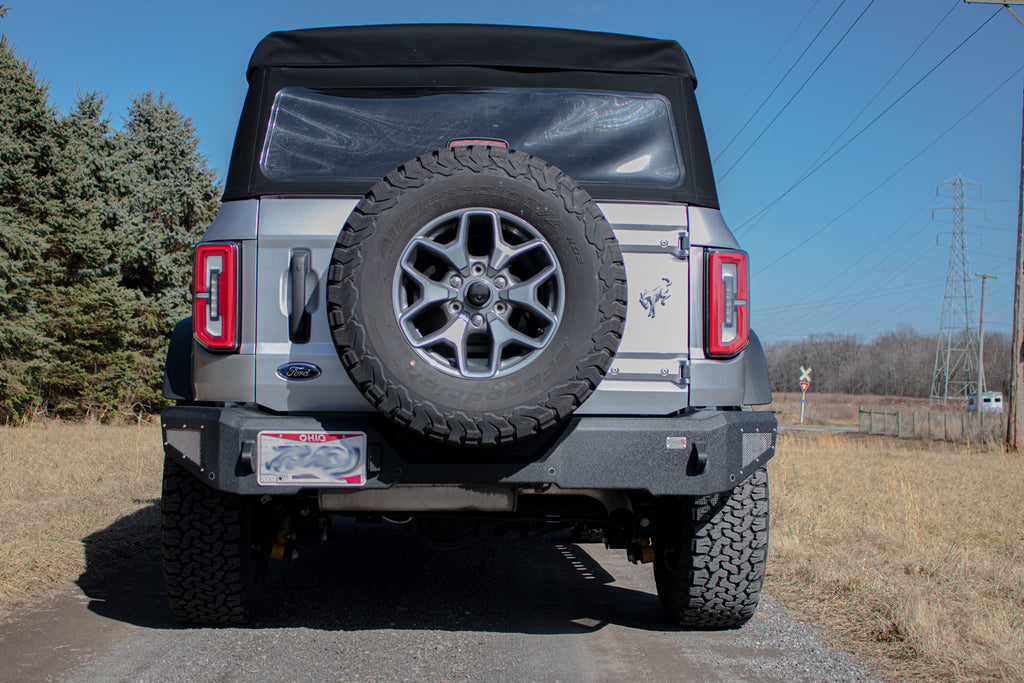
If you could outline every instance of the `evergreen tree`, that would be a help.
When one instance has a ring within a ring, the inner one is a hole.
[[[36,297],[36,285],[48,280],[49,274],[44,258],[49,242],[49,220],[55,207],[54,190],[59,182],[55,175],[55,162],[59,151],[54,136],[57,115],[48,104],[46,88],[40,84],[33,69],[16,55],[6,36],[0,35],[0,419],[16,418],[40,402],[33,386],[47,364],[49,341],[44,332]]]
[[[121,132],[121,157],[125,171],[121,180],[124,199],[118,227],[118,255],[121,273],[120,284],[139,297],[129,346],[145,361],[143,386],[148,389],[136,399],[147,407],[159,404],[166,344],[175,323],[189,314],[192,253],[195,244],[214,218],[219,207],[220,190],[214,172],[198,149],[199,140],[190,119],[180,113],[166,94],[148,91],[133,98]]]
[[[120,286],[120,266],[117,259],[118,217],[123,198],[118,194],[124,172],[119,162],[120,143],[103,112],[103,97],[94,92],[77,98],[72,110],[57,123],[56,136],[62,149],[57,172],[62,181],[57,194],[58,206],[51,220],[51,240],[45,256],[53,277],[36,292],[50,342],[50,362],[37,390],[50,411],[60,415],[76,415],[88,410],[101,415],[111,412],[122,412],[134,404],[139,372],[148,368],[128,346],[139,297]]]
[[[103,111],[104,97],[94,93],[79,96],[68,115],[62,117],[49,106],[46,90],[28,64],[17,56],[5,37],[0,36],[0,422],[17,418],[38,407],[66,417],[90,411],[102,415],[160,408],[163,360],[170,331],[178,320],[188,315],[192,248],[218,211],[220,190],[202,154],[191,121],[180,113],[164,93],[145,92],[132,100],[121,131],[114,130]]]

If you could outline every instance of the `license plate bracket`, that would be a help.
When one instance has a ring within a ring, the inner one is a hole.
[[[362,432],[335,432],[312,430],[308,431],[259,431],[257,442],[257,465],[258,485],[263,486],[359,487],[366,485],[366,434]]]

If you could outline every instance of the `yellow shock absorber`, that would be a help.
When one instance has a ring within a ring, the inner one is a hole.
[[[639,558],[642,564],[653,563],[655,554],[654,550],[650,545],[650,539],[640,539],[638,543],[639,549]]]

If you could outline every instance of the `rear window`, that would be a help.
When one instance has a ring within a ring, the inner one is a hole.
[[[538,156],[583,183],[666,187],[677,187],[685,177],[679,150],[670,102],[660,95],[565,89],[498,89],[465,91],[429,92],[384,96],[360,96],[348,91],[284,88],[276,94],[260,159],[261,173],[270,180],[376,180],[409,159],[447,146],[454,139],[495,139],[507,142],[511,148]]]

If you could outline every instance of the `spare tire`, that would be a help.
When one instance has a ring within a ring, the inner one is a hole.
[[[527,154],[488,145],[439,150],[404,164],[374,185],[353,211],[338,238],[328,276],[328,320],[339,357],[355,385],[376,409],[407,429],[434,440],[461,446],[484,446],[510,443],[553,427],[579,407],[602,379],[617,349],[624,325],[626,288],[622,256],[610,228],[591,197],[558,168]]]

